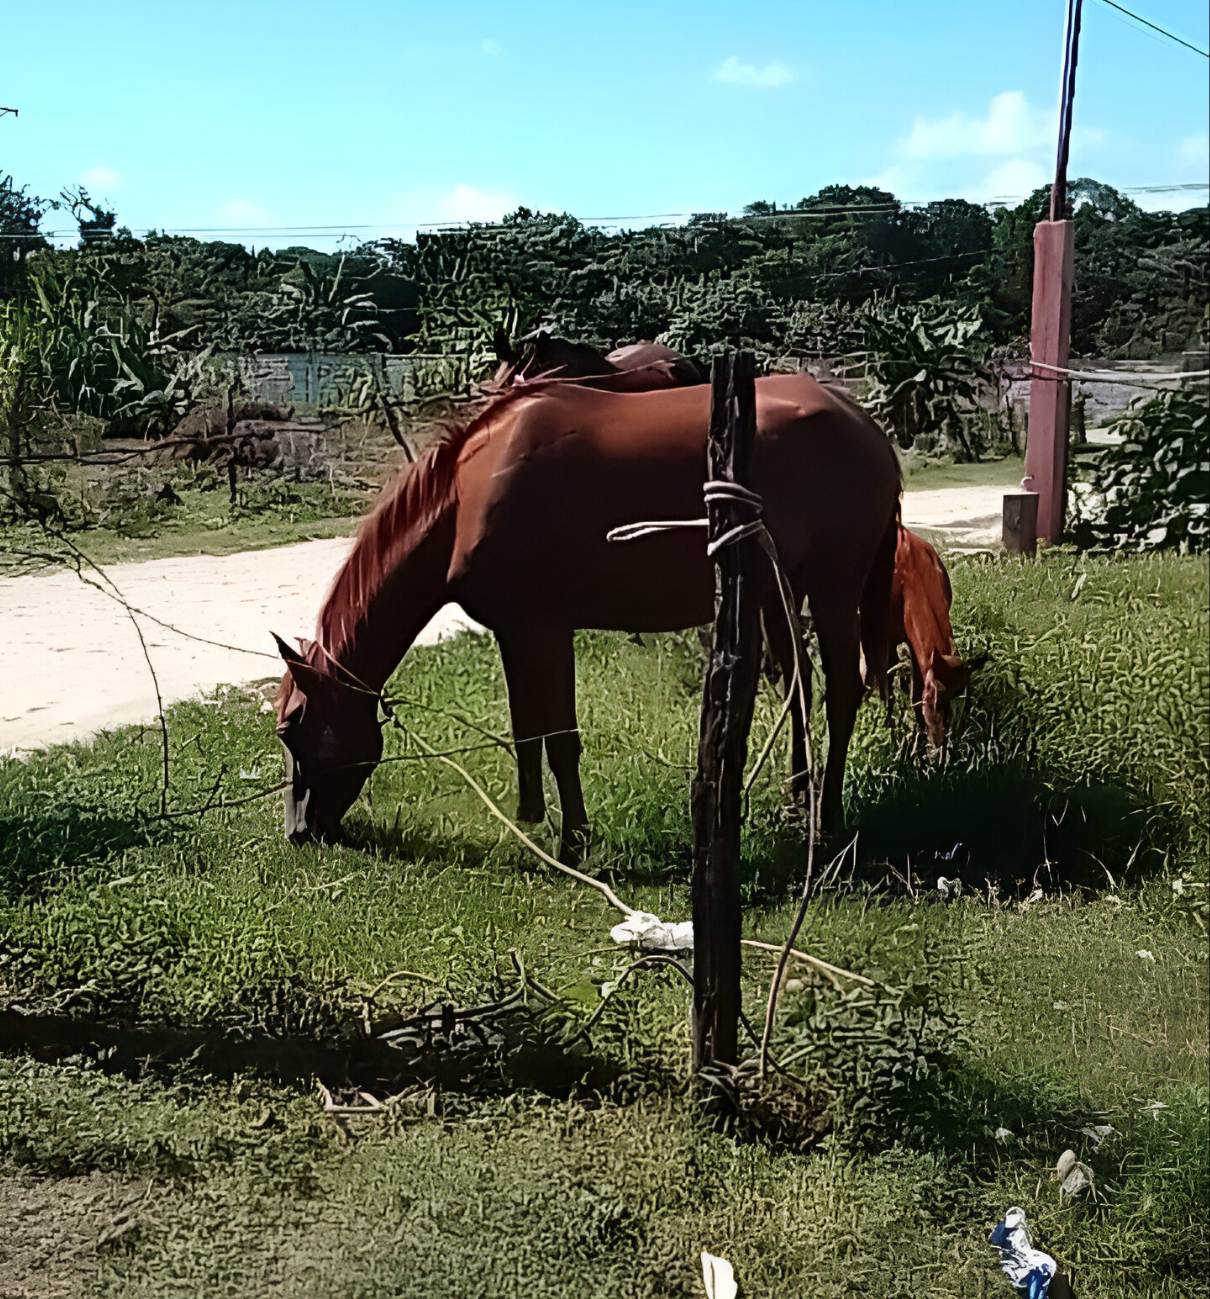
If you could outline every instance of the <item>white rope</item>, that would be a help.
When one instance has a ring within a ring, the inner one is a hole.
[[[1210,377],[1210,370],[1166,372],[1084,371],[1050,365],[1032,359],[1030,364],[1033,368],[1046,370],[1058,375],[1087,382],[1113,383],[1137,386],[1137,381],[1144,380],[1167,382],[1177,382],[1188,379],[1202,379]],[[1018,378],[1045,378],[1050,376],[1026,375]]]
[[[755,536],[771,564],[794,651],[794,669],[787,691],[787,709],[791,700],[797,697],[803,719],[804,737],[808,754],[808,776],[811,784],[810,803],[812,844],[814,839],[814,757],[807,720],[809,715],[805,691],[807,677],[803,661],[806,656],[802,641],[801,626],[791,587],[779,560],[773,540],[762,521],[763,501],[759,494],[739,484],[724,480],[707,480],[702,487],[706,504],[725,502],[745,507],[753,512],[753,518],[735,526],[706,546],[707,557],[712,557],[722,548]],[[645,521],[618,527],[607,532],[607,542],[626,542],[667,531],[708,527],[709,519],[700,518],[688,520]],[[813,665],[807,657],[806,668],[813,671]]]
[[[712,557],[721,549],[764,531],[760,516],[763,508],[762,498],[756,493],[738,484],[723,480],[707,480],[702,489],[706,505],[725,502],[746,507],[753,512],[753,518],[732,528],[707,546],[707,556]],[[608,531],[606,540],[610,542],[626,542],[672,530],[706,528],[710,522],[707,518],[684,520],[646,521],[618,527]]]

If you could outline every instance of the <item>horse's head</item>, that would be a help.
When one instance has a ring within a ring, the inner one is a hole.
[[[288,666],[279,692],[277,733],[284,747],[288,787],[284,794],[285,829],[287,838],[294,844],[337,838],[341,821],[382,755],[382,736],[377,714],[377,695],[320,668],[277,638],[279,649]]]
[[[949,732],[952,702],[969,686],[970,669],[958,655],[935,653],[929,670],[926,674],[921,703],[923,720],[930,745],[934,748],[942,748]]]
[[[553,336],[542,329],[534,336],[523,340],[514,348],[503,331],[498,331],[494,339],[494,347],[500,364],[495,376],[497,387],[506,387],[517,381],[541,379],[580,380],[605,379],[618,373],[618,369],[593,347]]]

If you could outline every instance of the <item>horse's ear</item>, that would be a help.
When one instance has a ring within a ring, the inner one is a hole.
[[[277,634],[273,633],[279,652],[284,660],[297,687],[305,694],[310,695],[331,685],[333,680],[330,675],[308,663],[303,656],[310,647],[311,642],[300,640],[302,653],[294,650]]]
[[[515,364],[519,357],[512,347],[508,334],[504,328],[498,326],[493,335],[493,348],[498,361],[508,364]]]
[[[304,663],[304,659],[299,652],[290,647],[277,633],[273,632],[272,634],[281,656],[286,663],[291,666]]]
[[[308,697],[313,697],[320,693],[331,689],[335,682],[333,677],[300,659],[289,663],[288,671],[296,686]]]

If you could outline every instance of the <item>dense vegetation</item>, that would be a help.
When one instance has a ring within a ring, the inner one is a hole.
[[[160,818],[158,734],[131,730],[0,767],[0,1008],[55,1015],[31,1056],[0,1061],[0,1165],[22,1206],[4,1248],[20,1252],[29,1204],[93,1224],[63,1292],[107,1294],[474,1295],[699,1296],[702,1247],[732,1259],[746,1294],[812,1296],[1000,1293],[985,1233],[1010,1203],[1024,1205],[1043,1244],[1063,1258],[1083,1299],[1204,1295],[1208,1236],[1206,875],[1208,630],[1205,564],[1176,556],[1090,558],[1056,552],[1036,562],[967,560],[953,566],[959,648],[987,652],[944,760],[929,759],[914,741],[901,699],[890,731],[869,706],[855,740],[849,803],[860,837],[857,870],[815,904],[799,945],[876,984],[837,987],[796,970],[774,1033],[775,1052],[806,1086],[771,1086],[725,1123],[703,1114],[685,1086],[687,990],[669,971],[626,972],[599,895],[542,869],[505,835],[452,770],[423,758],[415,735],[460,760],[507,809],[515,794],[510,758],[482,734],[507,729],[502,675],[492,642],[473,635],[410,654],[391,684],[403,722],[340,847],[289,849],[272,801],[213,808],[272,786],[281,767],[259,693],[235,689],[172,711],[170,814],[211,805],[208,813]],[[686,914],[687,785],[702,671],[696,638],[582,635],[578,651],[585,785],[598,836],[591,866],[632,903],[676,919]],[[756,785],[744,846],[746,936],[776,942],[788,932],[802,849],[771,771]],[[529,1002],[482,1044],[442,1029],[391,1078],[370,1039],[426,1003],[481,1005],[517,990],[526,972]],[[1062,1203],[1048,1170],[1068,1146],[1095,1169],[1098,1197]],[[323,1114],[314,1076],[356,1105],[355,1083],[387,1106],[369,1118]],[[772,964],[748,951],[744,999],[757,1028]],[[960,900],[943,904],[932,886],[941,872],[966,884]],[[778,703],[763,691],[753,736],[772,723]]]
[[[964,311],[978,326],[984,351],[1028,333],[1033,231],[1049,193],[1040,189],[1017,207],[988,209],[957,199],[907,209],[888,192],[868,187],[831,186],[790,206],[753,202],[739,218],[700,213],[681,226],[610,232],[566,216],[519,209],[499,224],[419,233],[415,244],[384,240],[336,255],[301,248],[253,253],[241,245],[154,234],[136,240],[81,190],[63,195],[81,226],[80,248],[53,252],[35,233],[47,205],[0,178],[0,233],[13,250],[0,281],[0,300],[22,302],[54,332],[62,371],[55,390],[61,408],[121,417],[132,394],[114,392],[119,380],[137,378],[146,390],[155,376],[130,373],[129,349],[151,357],[267,351],[411,351],[484,357],[498,327],[518,336],[545,324],[569,337],[607,346],[658,336],[690,355],[724,344],[751,346],[767,357],[876,350],[878,322],[908,323],[915,312]],[[1076,222],[1076,285],[1072,339],[1074,353],[1141,358],[1203,345],[1207,305],[1207,209],[1149,214],[1109,186],[1080,179],[1070,187]],[[69,328],[86,310],[98,349]]]
[[[1196,552],[1210,548],[1210,422],[1204,385],[1134,400],[1124,416],[1111,426],[1122,440],[1085,458],[1072,499],[1075,514],[1070,532],[1077,544],[1087,548],[1150,550],[1173,548]]]

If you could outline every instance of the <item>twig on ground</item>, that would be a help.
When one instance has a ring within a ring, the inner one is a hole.
[[[789,956],[808,964],[828,976],[836,987],[840,988],[839,979],[847,979],[868,987],[878,986],[876,981],[865,976],[851,972],[795,948],[789,948]],[[783,946],[751,940],[742,940],[743,945],[771,952],[780,952],[785,950]]]
[[[366,1001],[373,1001],[379,992],[397,979],[412,979],[435,985],[439,985],[439,980],[417,972],[406,970],[399,970],[388,975],[379,982],[366,996]]]
[[[612,989],[608,997],[604,997],[568,1044],[572,1045],[583,1037],[587,1036],[592,1027],[598,1022],[615,991],[638,969],[653,965],[662,965],[675,969],[692,987],[693,976],[683,963],[675,958],[661,954],[651,954],[636,959],[613,983]]]
[[[610,904],[625,916],[635,915],[635,910],[622,902],[607,884],[560,862],[542,849],[509,818],[503,813],[487,793],[463,767],[450,758],[439,754],[420,737],[413,732],[409,732],[417,742],[431,756],[436,757],[460,775],[484,803],[493,815],[541,860],[556,870],[601,892]]]

